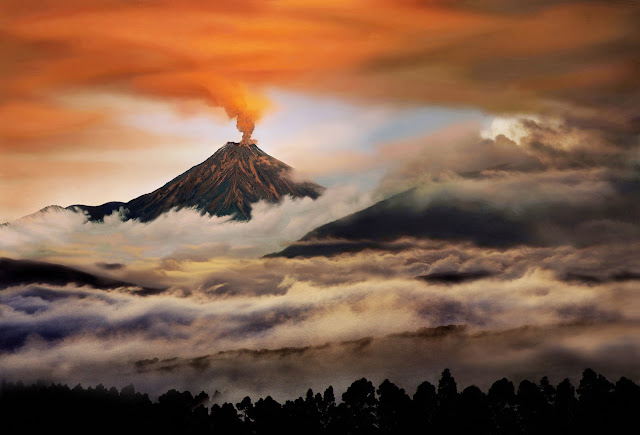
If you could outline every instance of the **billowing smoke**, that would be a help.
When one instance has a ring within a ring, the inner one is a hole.
[[[222,107],[230,119],[236,118],[236,125],[239,131],[243,133],[242,143],[247,143],[250,139],[255,126],[255,121],[261,118],[265,108],[269,106],[269,102],[257,92],[250,91],[246,86],[225,77],[217,76],[208,72],[182,72],[178,73],[166,73],[149,75],[136,78],[133,82],[136,91],[152,95],[159,95],[169,97],[178,100],[190,99],[203,100],[212,107]]]
[[[247,115],[242,113],[237,116],[237,120],[236,125],[239,131],[243,133],[242,143],[249,143],[251,139],[251,136],[255,126],[254,121]]]

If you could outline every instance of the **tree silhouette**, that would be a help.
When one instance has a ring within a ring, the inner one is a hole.
[[[370,433],[374,429],[376,421],[375,408],[377,401],[375,394],[375,389],[372,383],[364,378],[363,378],[352,383],[352,384],[342,396],[346,411],[343,416],[343,424],[349,427],[351,432],[355,434],[363,434]]]
[[[282,422],[283,418],[282,411],[282,406],[270,396],[268,396],[264,399],[260,399],[247,411],[253,423],[253,427],[256,433],[267,434],[282,433]]]
[[[640,409],[640,387],[626,377],[622,377],[616,382],[613,403],[613,432],[618,433],[623,433],[625,429],[637,426],[637,416]]]
[[[460,409],[459,413],[460,419],[459,432],[466,434],[470,433],[481,434],[490,434],[492,429],[492,424],[490,411],[487,396],[477,387],[473,385],[464,389],[460,395],[460,402],[459,400]]]
[[[411,399],[405,392],[405,390],[398,387],[387,379],[377,388],[377,393],[379,397],[377,406],[378,424],[381,433],[385,434],[402,433],[407,433],[412,424],[411,417],[412,406]]]
[[[494,415],[494,419],[497,433],[508,434],[513,434],[517,427],[517,417],[515,408],[516,398],[515,391],[513,383],[505,378],[502,378],[494,383],[490,388],[488,394],[489,404]]]
[[[590,368],[585,369],[577,391],[579,395],[579,402],[581,406],[581,411],[579,419],[583,433],[610,433],[612,427],[614,423],[612,420],[613,395],[614,385],[603,376],[598,374]]]
[[[441,432],[445,431],[457,433],[459,429],[459,421],[457,417],[458,400],[457,387],[455,380],[451,374],[449,369],[445,369],[442,374],[438,384],[438,390],[437,413],[434,420],[434,427],[437,432]]]
[[[578,401],[575,396],[575,389],[569,380],[565,378],[562,382],[558,384],[554,406],[554,420],[555,433],[567,433],[575,426]]]
[[[640,403],[640,387],[629,378],[623,376],[614,384],[591,369],[585,369],[577,391],[567,378],[554,388],[546,377],[537,384],[528,380],[521,381],[516,392],[512,382],[504,378],[493,383],[487,395],[476,386],[468,386],[458,393],[455,381],[448,369],[443,372],[437,388],[427,381],[420,383],[412,399],[404,390],[386,378],[377,389],[365,378],[355,381],[342,395],[342,402],[336,405],[334,389],[330,386],[320,395],[308,389],[305,395],[281,404],[270,396],[253,401],[247,396],[235,406],[231,403],[215,404],[207,410],[208,395],[202,392],[194,397],[189,391],[168,390],[154,404],[146,394],[141,394],[130,384],[118,390],[100,385],[86,389],[79,384],[72,388],[65,385],[40,382],[27,386],[20,382],[2,382],[0,390],[0,434],[49,432],[82,433],[89,431],[122,433],[247,435],[332,434],[494,434],[503,433],[526,434],[564,434],[627,433],[635,431]]]
[[[542,433],[549,423],[551,416],[551,409],[549,399],[546,394],[551,390],[544,391],[545,381],[539,386],[532,382],[524,379],[519,385],[517,395],[519,426],[527,428],[526,433]]]
[[[235,408],[231,403],[225,402],[222,406],[215,404],[212,406],[210,416],[211,427],[213,428],[214,433],[222,435],[228,435],[243,434],[247,433],[244,429],[242,422]]]
[[[250,397],[246,396],[245,396],[242,401],[236,404],[236,407],[240,412],[244,421],[250,421],[250,416],[253,405]]]
[[[423,381],[417,388],[416,392],[413,397],[414,420],[413,424],[418,432],[424,432],[429,431],[433,424],[438,399],[435,386],[427,381]]]

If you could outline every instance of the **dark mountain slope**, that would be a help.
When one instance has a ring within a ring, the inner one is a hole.
[[[280,252],[268,255],[273,257],[282,256],[287,257],[329,255],[334,255],[346,252],[355,252],[367,249],[379,249],[392,250],[398,248],[393,242],[404,237],[457,240],[469,240],[479,245],[499,247],[531,242],[527,222],[517,218],[480,201],[452,199],[426,200],[420,189],[412,189],[381,201],[366,209],[316,228],[301,239]]]

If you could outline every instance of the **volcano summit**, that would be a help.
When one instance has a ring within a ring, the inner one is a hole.
[[[121,208],[125,210],[124,217],[145,222],[153,220],[162,214],[173,209],[194,208],[204,213],[220,216],[233,215],[235,219],[246,220],[251,219],[251,204],[263,199],[273,203],[279,202],[284,196],[289,195],[295,198],[308,197],[315,199],[324,191],[323,187],[311,182],[296,182],[291,177],[292,167],[268,155],[253,143],[243,142],[228,142],[204,162],[190,169],[156,190],[127,202],[112,202],[97,206],[75,205],[66,208],[87,214],[90,220],[99,220]]]

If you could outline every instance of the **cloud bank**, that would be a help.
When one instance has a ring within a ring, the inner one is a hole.
[[[170,290],[161,294],[141,297],[124,289],[106,292],[88,287],[31,285],[8,288],[0,292],[2,338],[1,365],[5,376],[89,384],[101,382],[122,385],[132,382],[139,388],[157,395],[170,387],[227,391],[226,399],[239,399],[245,394],[274,394],[283,397],[302,388],[350,383],[358,373],[379,381],[389,376],[411,389],[418,380],[436,378],[444,366],[455,368],[466,381],[483,384],[500,375],[575,377],[588,364],[613,375],[636,376],[639,353],[637,334],[640,310],[635,294],[640,268],[634,251],[621,245],[609,260],[627,258],[626,263],[594,267],[594,249],[567,248],[526,248],[498,250],[432,242],[397,254],[365,252],[336,259],[318,258],[311,260],[239,260],[214,273],[215,261],[195,265],[190,261],[182,261],[184,269],[208,267],[208,279],[190,288],[187,294]],[[487,271],[487,276],[461,281],[422,280],[423,276],[467,274]],[[612,270],[636,271],[632,277],[607,279]],[[448,325],[462,325],[458,328],[432,329]]]

